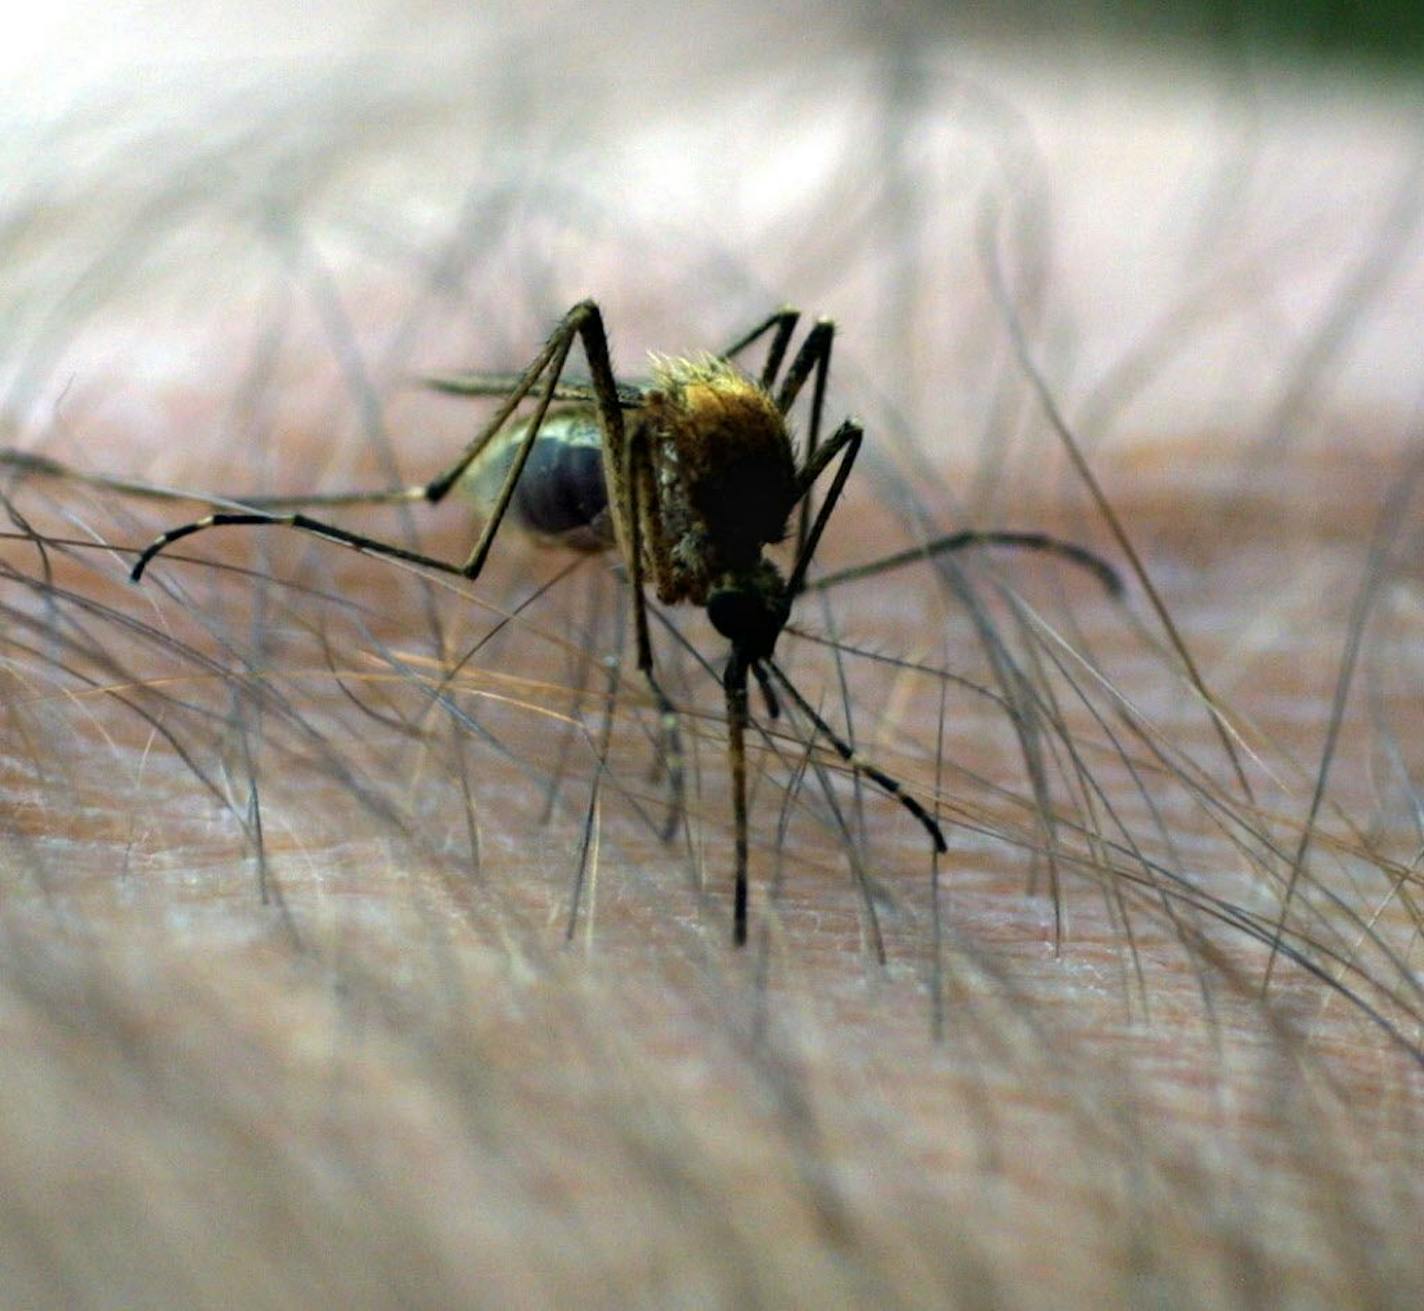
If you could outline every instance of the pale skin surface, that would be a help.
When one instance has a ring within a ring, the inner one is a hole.
[[[298,77],[256,38],[198,27],[163,42],[162,96],[86,97],[54,126],[24,122],[6,224],[5,443],[142,481],[228,492],[347,488],[430,477],[484,412],[407,386],[413,372],[519,367],[580,295],[599,296],[622,373],[644,375],[644,352],[714,349],[784,300],[840,323],[827,420],[862,419],[867,449],[823,550],[828,571],[967,526],[1047,529],[1129,562],[1071,465],[1011,342],[1015,320],[1220,708],[1252,798],[1164,640],[1140,577],[1123,612],[1075,572],[1022,558],[962,559],[976,603],[923,564],[800,602],[792,624],[919,671],[785,637],[777,654],[831,719],[937,811],[950,839],[936,930],[925,833],[891,801],[862,792],[791,723],[769,753],[752,733],[752,943],[730,949],[731,837],[720,688],[655,622],[653,639],[689,738],[690,823],[664,848],[656,725],[606,567],[588,563],[460,659],[572,559],[502,542],[472,589],[281,532],[196,537],[131,589],[127,554],[7,545],[0,1103],[0,1296],[11,1305],[1412,1305],[1420,1293],[1419,843],[1418,511],[1405,495],[1420,413],[1417,150],[1396,94],[1163,67],[1120,83],[1126,57],[986,53],[926,30],[906,63],[852,30],[795,18],[693,30],[563,40],[557,20],[519,32],[383,29],[380,60],[330,78],[306,43]],[[136,548],[203,507],[153,504],[36,478],[6,490],[15,511],[46,537]],[[461,560],[475,528],[455,503],[405,539],[399,510],[341,520]],[[1360,634],[1334,758],[1303,844],[1350,634]],[[668,611],[717,672],[725,649],[699,616]],[[623,663],[607,751],[600,701],[619,647]],[[1052,863],[1024,742],[1056,814]],[[1287,955],[1267,960],[1288,885]],[[1021,733],[981,689],[1018,698]]]

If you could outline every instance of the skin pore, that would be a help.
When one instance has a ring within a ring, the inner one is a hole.
[[[838,321],[826,426],[855,415],[866,446],[816,562],[824,575],[966,527],[1042,530],[1099,550],[1129,579],[1124,605],[1071,567],[1004,551],[911,565],[799,599],[777,655],[813,707],[936,814],[951,848],[935,865],[915,819],[849,774],[788,705],[774,724],[750,688],[751,941],[730,947],[732,850],[719,637],[698,611],[659,610],[652,641],[687,742],[687,820],[667,845],[657,714],[633,666],[628,607],[613,568],[500,538],[478,585],[430,577],[290,533],[228,529],[174,547],[132,588],[133,551],[202,511],[9,468],[6,478],[0,1116],[0,1287],[14,1305],[1410,1305],[1420,1290],[1418,458],[1419,153],[1398,90],[1084,48],[1004,47],[935,27],[867,33],[818,11],[729,25],[704,18],[589,36],[568,13],[479,24],[432,7],[413,42],[380,10],[321,38],[274,12],[251,30],[134,31],[115,75],[59,89],[22,81],[5,220],[5,443],[89,472],[227,494],[399,485],[439,470],[488,411],[411,385],[415,374],[522,367],[568,305],[599,297],[620,375],[647,377],[646,353],[715,350],[784,301]],[[364,509],[342,522],[458,561],[476,528],[456,498],[439,509]],[[1068,448],[1072,440],[1152,586],[1141,577]]]

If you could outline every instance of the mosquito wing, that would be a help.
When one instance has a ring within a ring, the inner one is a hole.
[[[508,395],[520,382],[520,374],[472,372],[422,376],[419,380],[423,385],[445,394],[461,396],[492,397]],[[595,390],[590,382],[561,379],[552,394],[553,401],[596,404],[597,398]],[[620,406],[625,409],[639,409],[644,403],[644,388],[635,384],[618,383],[616,388]],[[542,387],[536,387],[536,391],[542,392]]]

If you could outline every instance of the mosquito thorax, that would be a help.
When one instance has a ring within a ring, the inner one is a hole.
[[[727,638],[741,656],[753,661],[770,657],[776,642],[789,617],[790,606],[783,577],[772,562],[763,560],[751,569],[722,575],[713,583],[706,604],[707,617],[720,634]]]
[[[665,459],[675,461],[675,469],[664,468],[663,493],[685,499],[685,509],[716,558],[706,562],[709,577],[722,568],[750,568],[767,544],[780,540],[797,497],[795,456],[785,420],[770,392],[726,360],[710,356],[689,359],[653,357],[654,386],[646,396],[646,420],[655,426]]]

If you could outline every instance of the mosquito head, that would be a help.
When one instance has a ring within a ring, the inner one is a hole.
[[[784,581],[774,565],[763,559],[751,569],[725,574],[713,585],[706,603],[708,617],[717,631],[729,640],[738,654],[749,663],[769,657],[788,618],[790,607]]]

